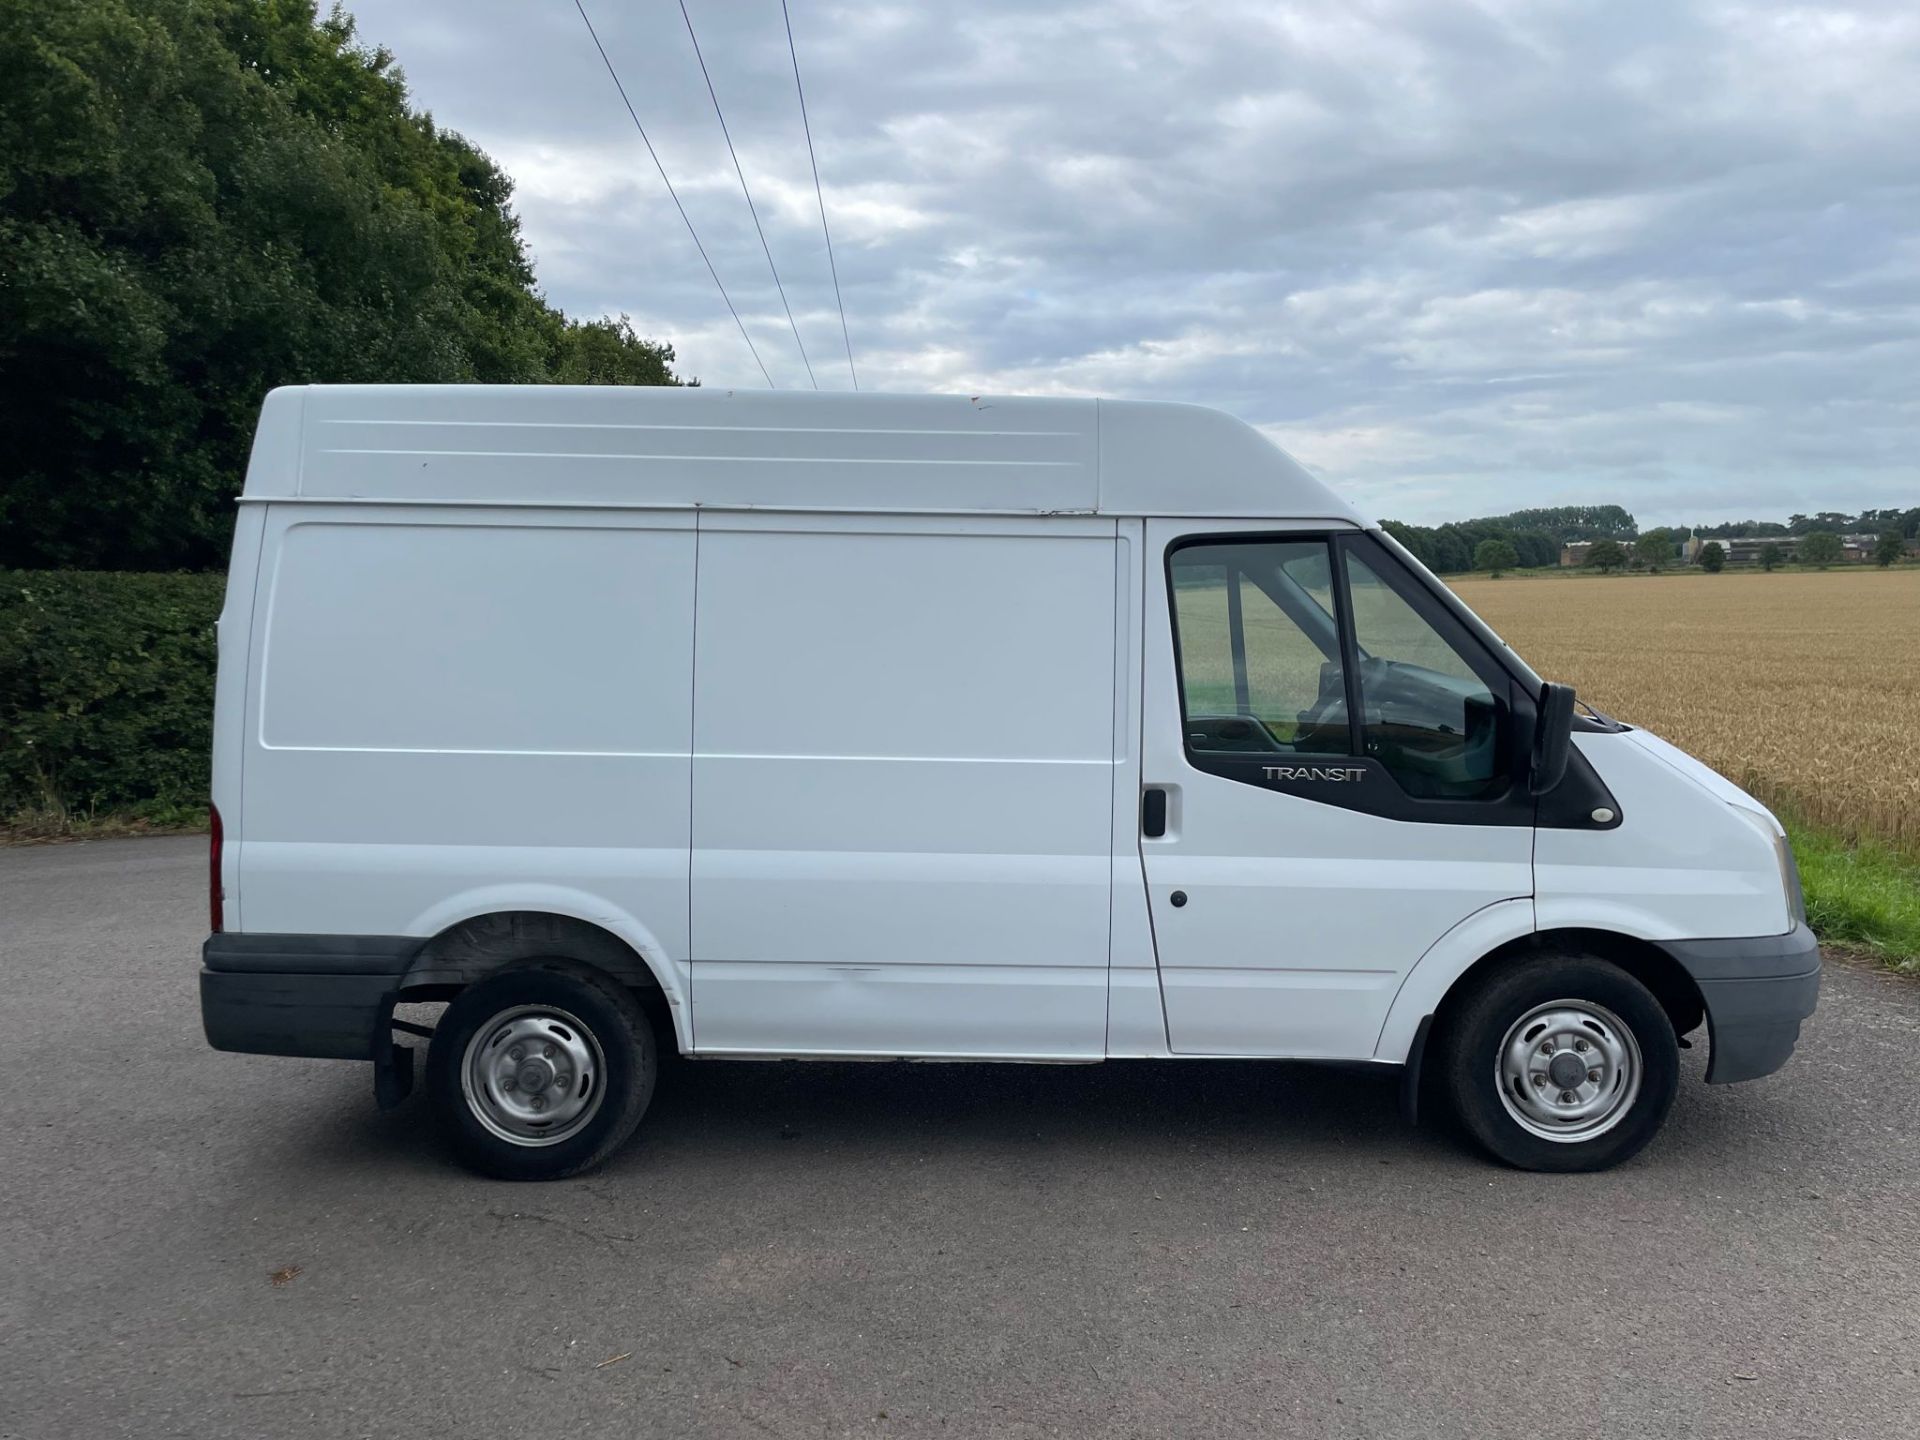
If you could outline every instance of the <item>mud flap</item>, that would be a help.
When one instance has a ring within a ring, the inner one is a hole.
[[[1418,1124],[1424,1054],[1434,1016],[1429,1014],[1420,1019],[1402,1072],[1399,1101],[1402,1117],[1409,1126]]]
[[[395,1046],[393,1042],[393,1023],[392,1014],[397,995],[389,994],[382,1003],[372,1040],[374,1071],[374,1084],[376,1104],[381,1111],[390,1111],[402,1103],[412,1091],[414,1083],[414,1056],[412,1048]]]

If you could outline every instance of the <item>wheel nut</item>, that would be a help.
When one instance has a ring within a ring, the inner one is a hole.
[[[1540,1054],[1549,1056],[1553,1054],[1555,1049],[1553,1041],[1549,1040],[1540,1045]]]
[[[1545,1088],[1548,1083],[1548,1077],[1544,1074],[1536,1073],[1533,1077],[1533,1082],[1537,1088]]]
[[[517,1065],[524,1057],[524,1051],[518,1046],[511,1048],[508,1054],[508,1059]]]
[[[543,1097],[536,1094],[531,1099],[531,1105],[533,1109],[538,1110],[544,1109],[546,1103]]]
[[[1562,1104],[1569,1104],[1573,1103],[1576,1097],[1572,1091],[1562,1091],[1560,1098]]]
[[[514,1077],[508,1076],[502,1080],[501,1084],[504,1091],[511,1091],[515,1089],[516,1083]]]
[[[551,1043],[547,1043],[544,1047],[543,1055],[547,1058],[551,1058],[555,1056],[557,1052],[556,1046]]]
[[[1576,1039],[1574,1042],[1574,1048],[1577,1052],[1584,1053],[1589,1049],[1588,1043],[1583,1039]]]
[[[1597,1069],[1593,1069],[1588,1071],[1588,1081],[1597,1084],[1601,1081],[1601,1071]]]

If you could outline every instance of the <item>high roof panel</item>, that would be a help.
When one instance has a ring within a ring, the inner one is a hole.
[[[1069,513],[1356,518],[1350,508],[1251,428],[1222,413],[1191,406],[1068,399],[740,391],[704,387],[422,386],[317,386],[273,392],[264,410],[246,491],[250,496],[400,502],[810,509],[936,513]]]

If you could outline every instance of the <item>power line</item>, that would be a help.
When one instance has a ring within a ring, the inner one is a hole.
[[[681,12],[731,157],[772,274],[809,378],[815,389],[819,388],[817,379],[814,375],[789,304],[746,181],[719,102],[691,23],[685,0],[680,0]]]
[[[652,159],[668,192],[740,332],[770,388],[776,388],[771,377],[701,241],[624,89],[623,85],[580,0],[573,0],[628,113]]]
[[[797,92],[815,185],[837,305],[842,323],[844,341],[854,390],[859,388],[854,363],[843,300],[841,294],[821,185],[800,74],[787,0],[781,0]]]

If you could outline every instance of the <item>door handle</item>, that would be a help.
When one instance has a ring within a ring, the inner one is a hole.
[[[1142,800],[1142,834],[1148,838],[1161,838],[1166,834],[1167,812],[1167,793],[1163,788],[1152,787],[1145,789]]]

